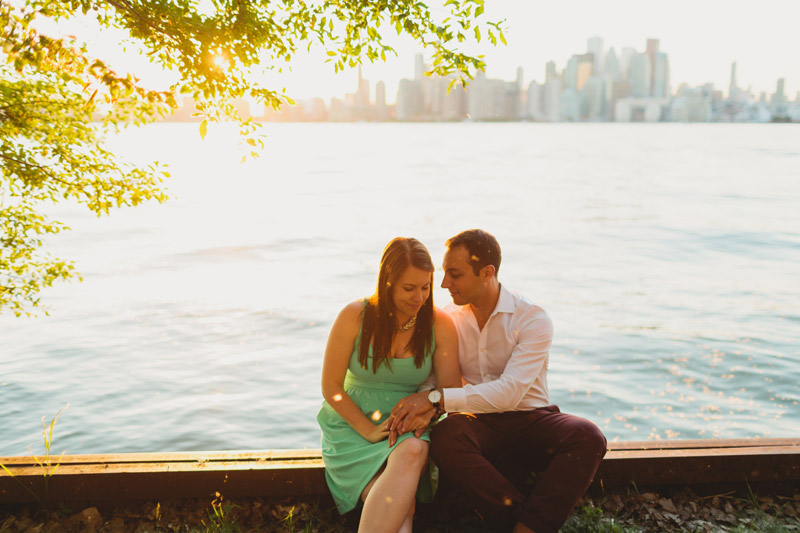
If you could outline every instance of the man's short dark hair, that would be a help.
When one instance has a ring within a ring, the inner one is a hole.
[[[494,236],[484,230],[476,229],[471,229],[462,232],[447,240],[445,244],[448,250],[458,246],[464,246],[467,250],[470,256],[469,260],[475,274],[478,275],[481,269],[488,265],[493,265],[495,270],[495,277],[497,277],[501,260],[501,252],[499,244]]]

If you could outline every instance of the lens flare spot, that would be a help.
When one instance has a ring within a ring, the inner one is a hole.
[[[509,497],[505,497],[503,500],[504,505],[507,506],[511,506],[513,502],[512,501]]]
[[[342,395],[337,393],[333,396],[333,400],[336,402],[338,402],[342,400]]]
[[[386,502],[388,503],[392,503],[393,501],[393,499],[392,498],[387,496],[385,499]]]
[[[372,413],[371,418],[375,421],[377,421],[381,419],[382,413],[378,410],[377,410]]]

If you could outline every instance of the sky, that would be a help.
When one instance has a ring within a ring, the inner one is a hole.
[[[737,81],[741,88],[752,88],[755,93],[774,93],[778,78],[785,78],[786,94],[793,99],[800,89],[800,33],[796,25],[800,17],[800,0],[763,0],[759,3],[725,0],[676,0],[655,2],[651,0],[486,0],[486,20],[505,20],[507,46],[492,46],[485,41],[464,51],[485,55],[487,77],[514,80],[518,66],[523,68],[524,82],[543,81],[546,61],[553,60],[560,72],[571,55],[585,52],[587,38],[603,37],[606,50],[613,45],[618,55],[624,46],[644,51],[647,38],[660,39],[660,50],[669,55],[672,89],[685,82],[694,87],[711,81],[727,94],[731,64],[737,61]],[[341,97],[356,90],[357,70],[350,70],[336,75],[321,51],[296,55],[290,71],[267,81],[286,89],[289,95],[296,99]],[[392,36],[388,41],[400,55],[385,62],[363,65],[362,74],[373,85],[381,79],[387,84],[387,100],[394,101],[399,79],[413,77],[414,56],[421,49],[408,38]],[[121,54],[114,32],[98,32],[85,27],[74,32],[89,41],[90,51],[98,50],[119,70],[132,70],[156,85],[166,77],[145,59],[130,51]]]

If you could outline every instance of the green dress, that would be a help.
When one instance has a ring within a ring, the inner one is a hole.
[[[321,445],[327,483],[341,515],[355,508],[365,487],[385,463],[393,448],[389,448],[386,440],[371,444],[352,428],[327,402],[324,402],[316,418],[322,430]],[[417,391],[419,384],[429,377],[432,367],[432,354],[435,349],[435,336],[421,368],[416,368],[414,357],[391,360],[391,370],[385,363],[379,366],[375,374],[372,370],[372,346],[369,351],[368,369],[363,369],[357,360],[362,333],[360,329],[354,345],[344,383],[344,389],[364,414],[377,423],[381,423],[388,418],[392,409],[399,400]],[[413,437],[413,433],[409,432],[399,436],[395,446],[407,438]],[[429,442],[428,431],[421,438]]]

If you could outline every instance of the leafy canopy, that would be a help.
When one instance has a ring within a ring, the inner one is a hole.
[[[101,0],[0,0],[0,241],[0,310],[29,315],[40,309],[40,290],[58,281],[78,276],[74,264],[44,253],[43,238],[69,228],[43,214],[46,205],[66,201],[81,203],[100,217],[114,208],[167,199],[160,186],[169,175],[157,161],[146,167],[135,167],[103,147],[105,136],[125,126],[149,123],[175,110],[177,95],[191,95],[204,119],[199,130],[204,136],[209,121],[237,120],[244,140],[255,148],[263,141],[255,135],[257,124],[238,116],[232,100],[245,97],[276,108],[293,101],[282,91],[257,82],[266,70],[283,70],[297,53],[318,47],[336,72],[395,53],[384,37],[386,31],[409,36],[433,55],[432,74],[468,82],[472,71],[485,67],[481,59],[458,51],[462,43],[481,40],[482,33],[495,45],[498,39],[505,43],[500,23],[483,21],[484,0],[446,0],[431,8],[421,2],[405,0]],[[71,37],[50,37],[39,30],[43,21],[60,21],[90,16],[102,27],[124,30],[131,44],[164,69],[175,71],[178,81],[162,91],[144,87],[133,74],[118,74],[101,58],[91,57],[85,46]]]

